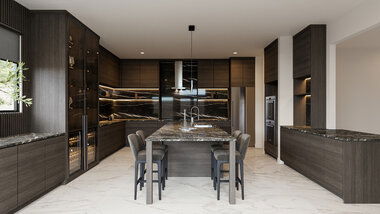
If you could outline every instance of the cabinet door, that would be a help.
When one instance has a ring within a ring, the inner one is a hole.
[[[87,28],[85,36],[85,91],[86,97],[85,95],[86,101],[86,114],[88,117],[88,127],[96,127],[98,123],[98,114],[97,110],[98,106],[98,73],[99,51],[99,37],[94,33]]]
[[[99,154],[99,158],[100,160],[115,152],[119,149],[123,147],[126,143],[125,123],[121,122],[123,123],[119,123],[101,127],[99,129],[98,146]]]
[[[100,47],[99,62],[99,83],[114,87],[119,87],[120,85],[120,76],[119,59],[109,51],[102,47]]]
[[[293,41],[293,77],[295,78],[299,78],[306,77],[311,75],[311,34],[310,27],[309,27],[294,36]]]
[[[230,69],[229,64],[229,60],[219,59],[215,60],[214,61],[214,78],[213,76],[214,82],[214,87],[217,88],[228,88],[229,86],[229,75]]]
[[[21,206],[38,196],[44,193],[45,189],[45,167],[46,163],[45,158],[45,141],[39,141],[35,142],[18,146],[18,206]]]
[[[69,99],[68,104],[68,127],[70,131],[79,130],[82,126],[82,116],[84,112],[83,105],[84,107],[84,43],[85,29],[83,25],[77,20],[69,15],[68,24],[68,32],[69,36],[68,55],[69,59],[67,60],[68,64],[68,83],[69,87],[68,92]]]
[[[13,210],[17,207],[17,147],[15,146],[9,148],[1,149],[0,152],[0,209],[0,213],[7,213]]]
[[[157,88],[159,87],[159,64],[158,60],[141,60],[140,63],[140,87],[144,87]]]
[[[230,64],[231,62],[231,87],[243,87],[243,60],[239,59],[231,59]]]
[[[122,82],[122,87],[131,88],[136,87],[140,87],[140,64],[139,60],[124,60],[121,62]]]
[[[67,163],[66,148],[66,139],[65,135],[60,137],[52,138],[45,140],[46,146],[46,157],[45,161],[46,167],[46,189],[48,190],[60,184],[64,181],[66,173],[67,167],[66,168]]]
[[[213,78],[214,78],[213,64],[213,60],[199,60],[198,63],[198,87],[201,88],[207,88],[214,87],[214,82]]]
[[[255,69],[255,59],[244,59],[243,62],[243,86],[246,87],[254,87]]]
[[[265,83],[273,82],[278,80],[278,40],[276,40],[266,47],[264,53],[265,57],[264,61],[265,61],[264,67],[265,71]]]

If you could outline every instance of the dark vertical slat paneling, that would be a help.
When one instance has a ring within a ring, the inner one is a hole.
[[[22,61],[26,62],[26,67],[30,68],[25,73],[27,80],[23,85],[23,94],[29,97],[31,96],[30,89],[30,74],[31,70],[29,62],[30,26],[30,11],[21,5],[16,2],[12,0],[1,0],[0,3],[0,24],[7,27],[11,28],[21,33],[22,37]],[[23,111],[20,113],[0,113],[0,137],[4,137],[24,133],[30,131],[30,109],[23,106]]]

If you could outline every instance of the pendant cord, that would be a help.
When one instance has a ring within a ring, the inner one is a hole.
[[[191,44],[190,50],[191,50],[190,62],[190,66],[191,78],[191,82],[193,78],[192,74],[193,76],[192,69],[193,65],[192,62],[193,48],[193,33],[191,30],[191,40],[190,44]]]

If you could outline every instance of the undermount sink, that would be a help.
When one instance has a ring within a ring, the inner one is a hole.
[[[214,127],[210,124],[195,124],[194,127],[197,128],[211,128]]]

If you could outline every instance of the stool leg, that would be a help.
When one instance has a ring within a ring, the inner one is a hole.
[[[142,180],[143,181],[145,177],[144,173],[145,169],[145,165],[146,164],[142,163],[140,165],[140,177]],[[140,192],[144,186],[144,182],[140,182]]]
[[[166,156],[165,171],[165,179],[168,180],[168,156],[169,152],[166,152]]]
[[[236,179],[235,178],[236,182],[236,188],[238,192],[239,189],[239,184],[238,179],[237,179],[239,174],[238,173],[239,169],[238,171],[239,167],[239,164],[237,163],[236,162],[235,167],[236,171],[235,169],[236,173],[235,171]]]
[[[243,161],[240,161],[240,169],[241,179],[240,177],[241,181],[241,188],[242,196],[242,200],[244,200],[244,165]]]
[[[165,158],[162,162],[161,176],[162,184],[162,190],[165,190],[166,182],[166,177],[165,168],[166,162]]]
[[[221,168],[222,164],[217,161],[217,169],[216,167],[217,173],[216,171],[217,175],[217,200],[220,200],[220,184]]]
[[[210,159],[211,166],[211,174],[210,177],[211,175],[211,180],[214,180],[214,167],[213,158],[214,160],[213,156],[213,152],[211,150],[210,155],[211,161]]]
[[[134,187],[134,200],[138,199],[137,198],[137,193],[138,177],[138,164],[139,163],[135,162],[135,172]]]
[[[161,168],[162,166],[161,165],[162,161],[158,161],[157,165],[158,163],[158,186],[159,196],[159,200],[161,200],[161,182],[162,178],[161,173],[162,168]]]

